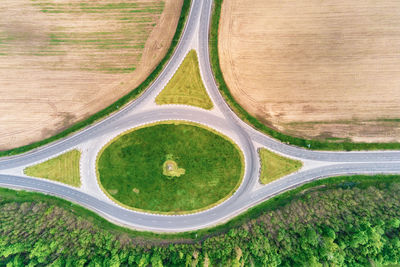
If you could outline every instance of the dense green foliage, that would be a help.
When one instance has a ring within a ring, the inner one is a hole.
[[[23,264],[42,265],[55,262],[55,266],[82,266],[83,264],[105,266],[146,266],[150,263],[154,266],[184,266],[188,264],[201,265],[206,261],[214,266],[237,266],[241,263],[258,266],[338,266],[368,266],[372,263],[387,264],[400,262],[400,190],[399,177],[364,177],[360,176],[335,178],[324,181],[319,181],[284,194],[257,207],[258,215],[253,212],[248,213],[245,220],[234,220],[229,227],[225,226],[210,230],[206,236],[199,231],[199,239],[161,240],[153,239],[145,240],[136,233],[123,232],[119,230],[102,227],[93,216],[81,216],[75,210],[62,205],[58,207],[53,204],[50,197],[45,197],[41,202],[37,196],[35,201],[29,200],[29,195],[39,195],[34,193],[23,193],[21,198],[11,190],[0,189],[0,266],[12,261],[17,267]]]
[[[225,81],[220,67],[218,51],[218,30],[222,4],[223,0],[215,0],[210,32],[210,53],[211,65],[216,82],[224,98],[234,112],[243,120],[257,129],[283,142],[306,148],[318,150],[365,150],[388,149],[400,149],[400,143],[356,143],[344,141],[345,142],[334,142],[315,140],[308,140],[284,134],[267,126],[246,111],[235,99],[232,95]]]
[[[114,199],[130,207],[155,212],[170,212],[177,213],[198,210],[215,204],[231,195],[239,185],[242,177],[244,168],[241,154],[235,145],[227,139],[202,127],[179,122],[165,122],[133,130],[111,141],[101,153],[98,159],[98,167],[99,179],[105,191]],[[163,172],[165,161],[172,159],[185,173],[173,179],[167,179]]]
[[[185,25],[186,20],[190,10],[191,0],[184,0],[178,24],[170,46],[165,56],[144,82],[127,94],[106,108],[94,114],[88,118],[49,138],[27,145],[13,149],[4,151],[0,151],[0,156],[7,156],[19,154],[36,148],[65,137],[92,124],[93,123],[118,110],[132,100],[140,96],[144,91],[156,78],[161,72],[173,53],[179,41]]]

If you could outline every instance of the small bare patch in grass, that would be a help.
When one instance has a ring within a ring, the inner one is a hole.
[[[140,192],[140,190],[136,188],[132,188],[134,189],[132,191],[137,194],[141,193]]]
[[[179,177],[184,174],[185,174],[185,169],[181,168],[179,168],[176,162],[171,160],[167,160],[163,165],[163,175],[170,177]]]
[[[118,190],[116,189],[109,189],[108,192],[112,195],[114,195],[118,193]]]

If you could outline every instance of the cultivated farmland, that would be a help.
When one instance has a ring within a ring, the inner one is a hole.
[[[356,0],[300,1],[230,0],[223,3],[220,25],[219,40],[219,51],[224,78],[237,101],[252,114],[266,124],[291,135],[335,141],[346,139],[363,142],[379,142],[400,141],[400,2],[393,0],[372,1]]]
[[[173,37],[179,17],[183,0],[103,0],[99,1],[75,0],[46,1],[42,0],[2,0],[0,6],[0,150],[13,148],[49,137],[75,123],[104,108],[136,87],[147,77],[165,54]]]

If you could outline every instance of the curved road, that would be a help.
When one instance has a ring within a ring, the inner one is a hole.
[[[0,186],[31,190],[59,196],[82,205],[98,213],[116,223],[139,229],[174,232],[192,230],[221,223],[254,205],[286,190],[312,180],[335,175],[353,174],[400,173],[400,151],[348,152],[331,152],[311,151],[281,143],[255,130],[243,122],[233,113],[220,94],[213,77],[209,60],[208,37],[212,4],[212,0],[192,0],[192,6],[184,32],[173,56],[161,74],[149,88],[137,99],[116,113],[97,123],[69,137],[33,151],[17,156],[0,159]],[[145,124],[162,120],[182,120],[191,121],[207,125],[228,136],[238,144],[245,156],[245,173],[242,184],[232,197],[219,205],[208,210],[195,214],[171,216],[136,212],[119,206],[110,200],[102,193],[97,184],[94,164],[97,153],[109,140],[125,130]],[[156,106],[154,99],[171,78],[190,49],[196,49],[198,53],[200,69],[203,81],[216,108],[209,111],[192,107],[177,105]],[[78,189],[54,182],[25,176],[22,171],[25,167],[48,159],[76,147],[82,151],[81,172],[83,186]],[[258,147],[264,147],[286,156],[299,159],[304,162],[304,167],[298,172],[263,186],[259,184],[259,160],[257,152]]]

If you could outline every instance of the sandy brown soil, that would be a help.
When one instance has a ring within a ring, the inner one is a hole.
[[[367,0],[303,0],[299,1],[279,0],[224,0],[219,37],[219,50],[224,77],[235,98],[247,110],[268,125],[287,133],[303,137],[325,139],[348,138],[354,141],[379,142],[400,141],[400,2],[396,0],[371,1]]]
[[[27,0],[1,0],[0,5],[0,150],[8,149],[28,144],[49,137],[111,104],[137,86],[149,75],[165,54],[173,37],[179,17],[183,0],[122,0],[117,2],[113,0],[90,1],[84,0],[35,1]]]

